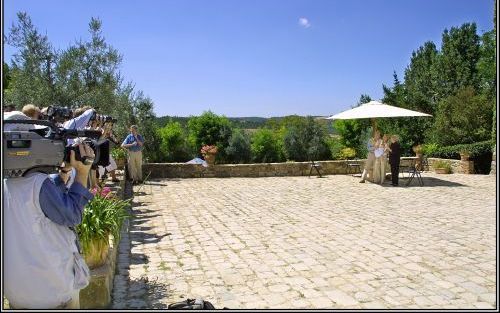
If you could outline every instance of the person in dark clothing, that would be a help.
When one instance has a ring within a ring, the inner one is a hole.
[[[400,161],[400,145],[398,141],[399,140],[397,135],[392,135],[391,138],[391,142],[389,150],[390,152],[389,159],[391,170],[392,186],[398,186],[399,171]]]

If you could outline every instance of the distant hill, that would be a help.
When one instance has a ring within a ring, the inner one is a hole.
[[[286,116],[281,117],[273,117],[269,118],[257,117],[227,117],[232,123],[234,127],[242,129],[256,129],[264,127],[268,121],[272,120],[278,123]],[[167,116],[163,116],[156,119],[158,126],[163,127],[170,121],[179,122],[183,127],[187,127],[187,123],[190,117]],[[323,123],[326,127],[329,134],[334,134],[335,130],[333,129],[331,120],[327,120],[321,117],[314,117],[318,122]]]

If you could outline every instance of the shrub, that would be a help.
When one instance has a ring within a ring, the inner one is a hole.
[[[339,139],[333,138],[331,137],[326,140],[330,153],[331,157],[334,160],[341,160],[342,156],[341,152],[345,147],[341,142]]]
[[[280,146],[276,137],[273,131],[269,129],[260,129],[254,133],[251,142],[251,150],[253,157],[254,161],[266,163],[277,162],[281,160],[281,155]]]
[[[160,149],[163,159],[168,162],[184,162],[190,159],[193,155],[187,141],[187,137],[184,130],[179,122],[170,122],[162,128],[158,129],[159,136],[161,139],[160,145]]]
[[[486,140],[491,138],[492,120],[492,115],[491,104],[484,95],[477,95],[472,87],[466,87],[461,89],[455,94],[443,100],[439,103],[435,118],[434,135],[434,141],[440,145],[449,146],[461,143],[472,143]]]
[[[320,160],[329,159],[330,154],[326,140],[326,131],[325,127],[310,117],[304,118],[300,118],[296,117],[295,120],[290,119],[282,125],[283,141],[283,151],[287,159],[297,161]]]
[[[285,129],[283,137],[283,151],[285,156],[287,160],[300,161],[305,161],[307,158],[307,151],[306,153],[307,148],[303,141],[299,128],[292,126],[292,127]]]
[[[342,149],[341,150],[339,155],[340,157],[340,159],[353,159],[356,155],[356,151],[352,148],[346,147]]]
[[[229,144],[226,149],[227,157],[228,161],[232,163],[248,163],[251,159],[251,149],[250,138],[246,133],[239,129],[236,129],[229,140]]]
[[[364,120],[336,120],[333,124],[334,129],[340,134],[341,138],[341,142],[343,146],[348,147],[355,149],[357,155],[367,155],[366,143],[370,135],[370,131],[369,122]]]
[[[429,144],[423,144],[422,147],[422,153],[425,155],[433,155],[439,148],[439,146],[435,143],[431,143]]]
[[[433,164],[433,168],[436,169],[445,169],[447,174],[452,173],[452,169],[450,164],[449,163],[442,160],[438,160]]]
[[[113,159],[118,160],[122,160],[126,159],[127,155],[126,150],[120,147],[116,147],[112,149],[110,153],[113,158]]]
[[[493,145],[496,142],[489,140],[485,141],[471,144],[462,144],[444,147],[438,148],[430,153],[429,152],[429,156],[434,157],[440,158],[455,159],[460,159],[460,152],[468,152],[471,158],[476,158],[486,154],[491,153]]]
[[[204,113],[198,117],[191,117],[188,122],[189,140],[191,145],[199,148],[205,145],[217,145],[219,149],[219,153],[217,155],[217,159],[223,163],[225,162],[227,157],[225,149],[229,144],[229,140],[232,134],[232,127],[229,119],[223,116],[219,116],[210,111]]]

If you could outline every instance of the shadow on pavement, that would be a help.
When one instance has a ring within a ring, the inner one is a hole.
[[[167,304],[163,302],[169,297],[170,291],[170,285],[166,283],[166,279],[154,278],[152,279],[146,276],[142,276],[139,278],[130,280],[129,285],[129,295],[133,295],[128,297],[127,301],[120,306],[114,306],[123,309],[167,309]]]
[[[151,186],[149,185],[156,186],[168,186],[168,184],[159,182],[148,181],[144,183],[146,184],[144,185]]]
[[[451,181],[439,179],[440,178],[422,176],[423,186],[424,187],[467,187],[467,185]],[[406,186],[407,183],[409,178],[405,177],[406,178],[400,178],[399,181],[399,187],[422,187],[419,185],[419,181],[417,178],[413,178],[409,186]],[[391,185],[390,185],[386,185],[384,186],[391,187]]]

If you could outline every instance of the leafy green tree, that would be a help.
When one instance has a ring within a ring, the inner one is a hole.
[[[311,116],[295,122],[299,125],[293,125],[286,128],[283,137],[283,149],[285,156],[288,160],[300,161],[317,160],[321,160],[328,159],[330,156],[329,150],[326,141],[326,129],[312,118]]]
[[[267,163],[278,162],[282,160],[281,155],[281,151],[277,136],[272,130],[263,128],[256,131],[253,135],[251,139],[251,149],[254,161],[258,162]]]
[[[60,60],[56,68],[56,72],[58,83],[58,93],[61,103],[65,103],[73,107],[77,107],[86,104],[90,104],[105,113],[120,109],[117,105],[115,96],[115,92],[119,87],[121,80],[118,70],[121,63],[122,57],[117,50],[107,43],[102,33],[102,21],[93,17],[89,23],[90,40],[86,41],[80,40],[61,53]]]
[[[221,164],[226,161],[227,157],[225,149],[229,144],[229,139],[232,134],[232,127],[230,122],[226,116],[219,116],[210,111],[208,111],[197,117],[191,117],[188,122],[189,138],[191,144],[199,151],[203,145],[217,145],[218,149],[217,158]]]
[[[496,95],[496,91],[495,89],[495,94],[492,104],[493,102],[493,116],[492,135],[492,139],[496,142],[497,135],[497,131],[496,122],[497,117],[496,113],[497,109]],[[497,28],[496,25],[496,17],[497,1],[495,0],[494,3],[494,19],[493,17],[494,23],[494,29],[495,47],[496,45]],[[495,153],[496,155],[496,144],[494,148]]]
[[[250,137],[243,130],[239,129],[235,129],[232,134],[229,140],[228,146],[226,150],[228,161],[232,163],[246,163],[250,162],[251,158],[251,148]]]
[[[45,105],[53,104],[55,100],[54,83],[54,67],[58,57],[49,41],[47,36],[39,33],[33,24],[30,17],[25,12],[19,12],[17,15],[18,20],[12,25],[8,34],[5,38],[7,44],[19,50],[14,54],[12,62],[9,85],[9,92],[4,95],[6,97],[5,101],[13,104],[19,108],[28,103],[33,103],[44,106]]]
[[[435,71],[435,64],[438,57],[438,52],[434,43],[429,41],[412,53],[410,64],[405,70],[404,83],[404,89],[405,97],[399,97],[396,104],[401,107],[419,111],[433,115],[435,111],[437,103],[436,79],[437,75]],[[394,91],[398,94],[398,89]]]
[[[158,128],[159,136],[161,139],[160,147],[160,151],[162,156],[162,161],[173,162],[185,162],[191,159],[193,155],[187,141],[187,135],[185,129],[183,129],[180,123],[171,121],[165,126],[159,129]]]
[[[476,93],[473,87],[469,86],[461,89],[455,94],[443,100],[439,103],[436,119],[434,134],[434,141],[442,146],[449,146],[459,144],[467,144],[486,140],[490,139],[492,120],[492,114],[490,104],[484,95]]]
[[[480,46],[481,56],[477,65],[480,83],[481,94],[482,92],[492,104],[493,117],[492,134],[492,139],[496,140],[496,88],[497,84],[496,69],[496,28],[488,32],[484,33],[481,39],[481,48]]]
[[[437,81],[437,98],[442,99],[454,94],[460,89],[467,86],[471,86],[478,91],[479,81],[477,66],[480,55],[480,38],[476,32],[476,23],[466,23],[459,27],[453,27],[448,31],[447,29],[443,32],[441,52],[438,56],[434,71],[439,74]]]
[[[424,142],[431,132],[433,123],[432,119],[426,118],[409,117],[407,118],[382,118],[378,119],[378,128],[381,134],[398,135],[400,139],[401,151],[402,155],[413,155],[412,147],[416,145]],[[417,96],[410,95],[406,85],[400,82],[396,74],[394,72],[394,84],[393,89],[383,85],[384,97],[382,102],[395,106],[420,111],[425,111],[420,108],[426,106],[422,104],[416,104],[415,99],[419,98],[417,91]],[[421,60],[422,53],[427,53],[432,50],[432,45],[428,44],[427,48],[422,47],[414,54],[414,60]],[[412,62],[407,70],[409,80],[413,73],[408,72],[415,72],[419,65],[413,66]],[[426,112],[433,110],[432,106],[428,105],[425,110]],[[418,88],[415,84],[413,88]],[[426,103],[431,103],[431,99]],[[421,62],[416,61],[418,65]]]
[[[102,33],[102,22],[98,19],[92,18],[89,24],[90,39],[86,41],[80,40],[59,53],[55,52],[46,35],[40,35],[27,14],[22,12],[17,15],[18,19],[12,26],[6,38],[6,42],[17,49],[10,67],[4,64],[4,69],[8,69],[4,75],[9,75],[8,88],[4,85],[5,102],[13,104],[20,108],[27,103],[33,103],[40,106],[57,105],[69,106],[73,108],[85,105],[89,105],[97,109],[98,113],[111,115],[118,120],[114,127],[116,135],[120,138],[124,138],[131,124],[137,124],[141,127],[140,132],[146,137],[145,152],[145,157],[151,161],[158,160],[161,156],[159,148],[152,101],[140,91],[134,91],[133,83],[124,83],[119,73],[119,69],[122,58],[118,51],[107,43]]]
[[[340,136],[341,143],[344,147],[348,147],[353,148],[356,152],[356,156],[365,156],[367,151],[365,145],[366,147],[367,134],[369,134],[370,126],[370,121],[367,119],[355,119],[351,120],[337,120],[333,122],[333,126]],[[372,100],[371,97],[365,94],[361,94],[359,102],[353,107],[356,107],[369,102]]]
[[[489,98],[495,98],[496,94],[496,81],[497,83],[496,74],[496,35],[494,29],[483,34],[481,38],[480,57],[477,63],[477,68],[479,79],[479,89],[486,94]]]
[[[140,90],[134,97],[132,104],[133,106],[133,115],[131,122],[138,125],[140,127],[139,132],[145,137],[144,152],[144,157],[146,162],[157,162],[162,160],[162,155],[160,151],[160,146],[158,143],[162,141],[158,133],[157,126],[155,122],[155,115],[153,111],[153,103],[151,99],[143,94]]]
[[[10,69],[7,63],[3,62],[3,66],[2,77],[3,77],[2,82],[3,91],[4,91],[9,88],[9,83],[11,79],[10,70]]]

